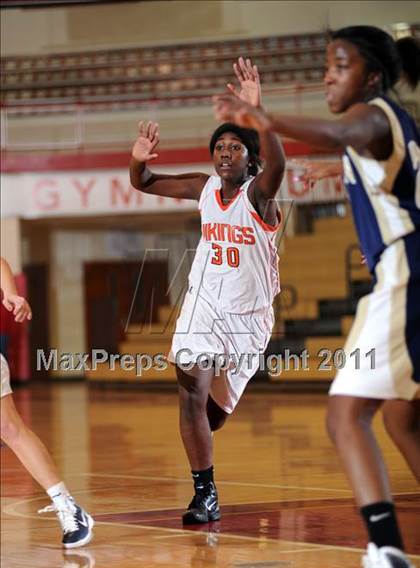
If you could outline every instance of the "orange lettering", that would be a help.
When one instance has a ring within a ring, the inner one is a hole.
[[[251,245],[255,244],[256,240],[255,241],[254,229],[251,227],[243,227],[242,231],[244,239],[244,241],[243,239],[244,244]]]
[[[208,240],[217,240],[217,236],[216,234],[217,228],[217,224],[215,223],[209,223],[208,226]]]
[[[231,242],[236,243],[234,244],[239,244],[243,242],[243,236],[242,234],[243,228],[239,226],[233,226],[232,229],[232,238]]]

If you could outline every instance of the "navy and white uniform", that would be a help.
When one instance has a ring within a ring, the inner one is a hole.
[[[379,161],[361,156],[351,147],[347,147],[343,158],[344,180],[351,202],[355,224],[362,250],[374,279],[373,292],[359,300],[356,317],[345,346],[346,365],[338,372],[329,394],[356,396],[381,399],[399,398],[409,400],[418,397],[420,378],[420,151],[420,135],[415,123],[409,114],[394,102],[385,97],[378,97],[369,102],[383,110],[391,126],[393,141],[393,152],[387,160]]]
[[[189,276],[189,286],[176,327],[169,359],[174,363],[176,356],[182,365],[190,365],[200,362],[200,356],[218,357],[229,362],[229,368],[215,376],[211,388],[210,395],[219,406],[229,414],[233,411],[249,380],[255,373],[258,367],[260,354],[264,352],[271,335],[274,320],[272,302],[279,289],[278,260],[275,238],[279,224],[272,226],[265,224],[249,200],[247,192],[250,184],[254,178],[248,178],[228,205],[224,205],[221,198],[221,178],[212,175],[205,184],[199,200],[202,234]]]

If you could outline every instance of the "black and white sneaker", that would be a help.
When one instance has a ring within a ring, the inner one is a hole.
[[[61,507],[57,507],[54,503],[38,511],[40,513],[55,512],[61,525],[63,532],[63,536],[62,543],[65,548],[76,548],[87,544],[92,540],[94,522],[93,518],[74,502],[72,498],[66,499],[66,504]]]
[[[410,563],[408,559],[402,551],[394,547],[386,546],[378,548],[374,543],[369,543],[367,553],[362,560],[362,564],[363,568],[413,568],[412,564]]]
[[[183,516],[183,524],[187,525],[194,524],[207,523],[211,521],[217,521],[221,518],[218,500],[217,490],[213,482],[211,482],[202,488],[196,488],[196,492],[189,506],[187,511]]]

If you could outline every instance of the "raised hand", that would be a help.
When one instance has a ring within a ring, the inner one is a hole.
[[[235,123],[240,126],[247,128],[252,128],[260,132],[270,130],[270,120],[263,110],[248,103],[234,95],[226,94],[213,97],[214,105],[214,111],[215,117],[218,121]]]
[[[230,83],[227,84],[228,89],[237,97],[255,107],[261,107],[261,85],[257,66],[252,64],[250,59],[244,60],[241,56],[236,63],[233,64],[233,68],[240,85],[240,90],[238,90]]]
[[[318,161],[304,160],[293,160],[292,164],[296,168],[303,169],[304,171],[300,178],[304,185],[311,188],[315,185],[315,183],[323,179],[341,176],[343,174],[342,165],[340,161],[322,162]]]
[[[145,126],[145,122],[140,122],[138,126],[138,137],[134,144],[132,151],[132,155],[138,162],[146,162],[157,158],[159,156],[154,151],[159,141],[159,137],[158,124],[150,121]]]
[[[12,294],[4,297],[2,302],[4,306],[9,312],[13,312],[16,322],[22,322],[26,319],[31,320],[32,318],[32,312],[30,307],[27,301],[22,297],[18,295]]]

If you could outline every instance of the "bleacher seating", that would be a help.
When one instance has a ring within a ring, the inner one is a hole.
[[[126,49],[56,54],[52,55],[7,57],[2,60],[2,103],[8,105],[83,103],[129,102],[135,100],[137,105],[155,103],[175,106],[208,103],[215,90],[225,86],[232,78],[232,61],[239,56],[251,57],[259,67],[264,84],[292,84],[319,83],[322,79],[327,33],[312,34],[206,42]]]
[[[320,84],[323,77],[326,44],[328,40],[328,32],[295,35],[237,39],[233,40],[186,43],[166,45],[30,56],[11,56],[3,58],[1,63],[2,83],[2,106],[40,105],[39,111],[43,111],[41,105],[82,103],[100,109],[134,105],[138,108],[151,104],[172,107],[207,104],[216,90],[224,87],[232,78],[232,61],[240,56],[251,57],[259,67],[264,85],[300,86]],[[412,24],[410,33],[420,38],[420,24]]]

